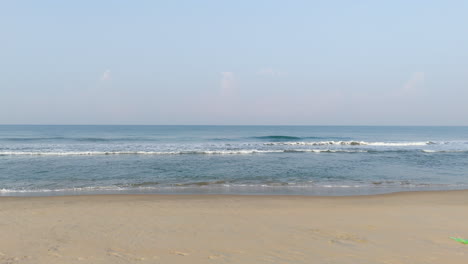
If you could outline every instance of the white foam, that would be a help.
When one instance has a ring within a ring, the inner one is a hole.
[[[468,150],[422,150],[422,152],[429,153],[459,153],[468,152]]]
[[[307,152],[318,153],[363,153],[373,151],[372,149],[339,148],[335,149],[323,148],[287,148],[283,149],[269,149],[265,150],[257,149],[222,150],[202,150],[194,149],[196,150],[173,151],[61,151],[39,152],[31,151],[27,152],[21,151],[0,151],[0,156],[93,156],[116,155],[242,155],[257,154],[280,153],[290,153],[294,152],[303,153]],[[378,142],[374,142],[373,145],[384,146],[420,146],[420,144],[416,144],[416,142],[403,144],[395,143],[391,143],[392,145],[386,143],[382,144]],[[441,150],[421,149],[420,151],[427,153],[446,152],[468,152],[468,150]],[[392,151],[387,149],[382,149],[382,151]]]
[[[367,143],[367,145],[374,146],[423,146],[431,144],[433,144],[434,143],[426,142],[370,142],[372,143]]]
[[[264,145],[306,145],[317,146],[332,145],[365,146],[423,146],[427,145],[434,144],[433,142],[376,142],[356,141],[313,141],[309,142],[274,142],[264,143]]]
[[[124,188],[116,186],[97,186],[93,187],[78,187],[70,188],[48,189],[4,189],[6,188],[0,189],[0,193],[47,193],[68,192],[79,192],[106,191],[124,191],[128,189],[129,188]]]
[[[395,182],[395,184],[386,184],[380,185],[362,183],[356,184],[348,183],[336,184],[320,183],[289,183],[285,184],[279,183],[256,183],[249,184],[245,183],[212,185],[208,186],[181,185],[159,186],[158,187],[152,186],[136,187],[102,186],[76,187],[52,189],[0,189],[0,194],[7,195],[14,195],[15,193],[19,195],[47,195],[47,193],[61,195],[61,193],[67,194],[94,193],[108,193],[131,192],[147,191],[157,193],[167,191],[206,189],[206,188],[215,189],[245,190],[254,189],[313,189],[317,190],[322,189],[357,189],[361,188],[368,189],[377,189],[397,187],[398,188],[449,188],[466,189],[468,186],[467,184],[456,184],[412,183],[402,183]]]
[[[328,188],[357,188],[362,187],[364,186],[358,185],[318,185],[319,187]]]
[[[78,152],[80,151],[60,152],[16,152],[12,151],[6,152],[0,152],[0,155],[7,156],[84,156],[107,155],[184,155],[193,154],[222,155],[245,154],[268,153],[278,153],[285,152],[282,150],[260,150],[253,149],[249,150],[199,150],[177,151],[155,152],[157,151],[86,151]]]
[[[114,155],[192,155],[200,154],[209,155],[244,155],[251,154],[274,153],[304,152],[323,153],[335,153],[339,152],[348,153],[360,153],[367,152],[367,150],[357,150],[335,149],[291,149],[269,150],[247,149],[243,149],[239,150],[198,150],[176,151],[157,152],[153,151],[110,151],[106,152],[102,151],[84,151],[80,152],[76,151],[64,152],[16,152],[12,151],[6,152],[0,152],[0,156],[91,156]]]
[[[284,152],[305,152],[322,153],[362,153],[369,152],[366,150],[352,150],[334,149],[293,149],[289,150],[284,150]]]

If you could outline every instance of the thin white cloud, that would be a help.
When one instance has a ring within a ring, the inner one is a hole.
[[[233,72],[221,72],[221,80],[220,84],[221,88],[221,92],[223,95],[227,95],[232,93],[234,91],[235,87],[235,77]]]
[[[414,92],[423,86],[425,79],[425,73],[423,72],[414,72],[408,81],[404,84],[403,88],[403,92],[408,93]]]
[[[262,68],[255,73],[258,75],[267,76],[271,76],[275,77],[282,76],[286,75],[286,73],[281,71],[278,71],[272,68]]]
[[[100,79],[102,81],[107,81],[111,80],[111,70],[108,69],[106,70],[101,74]]]

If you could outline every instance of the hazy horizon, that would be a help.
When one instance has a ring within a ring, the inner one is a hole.
[[[313,125],[289,125],[279,124],[275,125],[267,124],[254,124],[250,125],[240,124],[222,124],[218,125],[210,124],[198,124],[194,125],[186,124],[0,124],[0,126],[155,126],[168,127],[172,126],[175,127],[179,126],[181,127],[185,126],[196,127],[255,127],[316,127],[403,127],[401,128],[408,127],[445,127],[449,128],[450,127],[468,127],[468,125],[319,125],[321,124]]]
[[[3,38],[0,51],[0,124],[89,125],[253,125],[462,126],[468,126],[468,42],[467,26],[468,1],[397,1],[385,2],[363,1],[238,1],[229,3],[216,1],[138,1],[92,1],[66,2],[46,0],[6,2],[0,5],[0,32]]]

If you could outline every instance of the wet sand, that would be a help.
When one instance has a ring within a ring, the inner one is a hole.
[[[440,192],[414,192],[369,196],[335,197],[190,195],[115,195],[36,197],[0,197],[0,263],[266,263],[465,263],[468,259],[468,246],[452,241],[449,236],[468,238],[468,191],[444,191]]]

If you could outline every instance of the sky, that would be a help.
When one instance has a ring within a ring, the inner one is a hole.
[[[114,0],[42,1],[0,1],[0,124],[130,124],[243,125],[468,125],[468,1],[358,1],[293,1],[204,1],[142,1]]]

